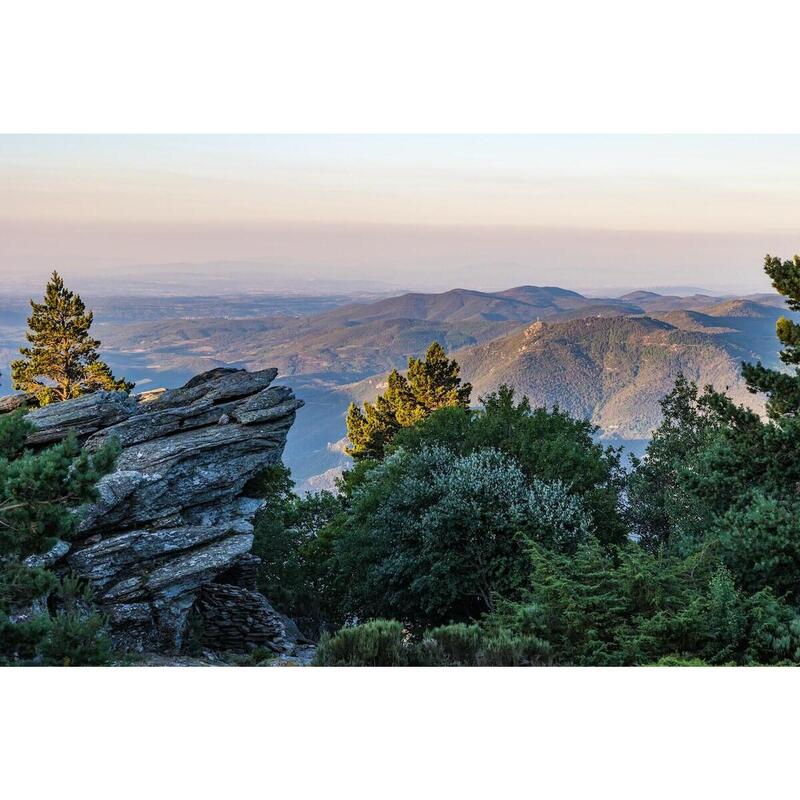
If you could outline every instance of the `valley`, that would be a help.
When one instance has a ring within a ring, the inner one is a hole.
[[[411,292],[395,296],[334,294],[321,296],[255,295],[156,297],[99,297],[93,301],[96,334],[103,344],[103,354],[116,373],[135,381],[139,390],[181,385],[193,375],[225,364],[254,370],[275,366],[305,404],[289,436],[284,458],[301,490],[325,488],[348,461],[343,451],[344,417],[349,402],[374,399],[391,368],[404,369],[409,356],[420,356],[431,341],[440,341],[461,364],[463,377],[474,385],[473,401],[506,382],[537,405],[558,406],[597,425],[603,438],[639,452],[660,417],[659,401],[681,372],[698,383],[727,388],[734,399],[762,411],[760,400],[747,391],[738,372],[741,361],[759,361],[776,366],[775,320],[786,310],[779,295],[762,294],[739,297],[633,291],[620,297],[592,297],[557,287],[520,286],[496,293],[457,289],[441,293]],[[8,365],[24,337],[26,304],[20,297],[0,303],[0,358]],[[6,365],[1,378],[3,393],[10,390]]]

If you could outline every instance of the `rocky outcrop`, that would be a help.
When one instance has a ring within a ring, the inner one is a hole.
[[[247,496],[246,484],[268,466],[278,463],[297,410],[304,404],[287,387],[271,385],[278,371],[271,369],[252,373],[238,369],[216,369],[196,377],[179,389],[132,398],[120,392],[100,392],[28,412],[27,418],[35,428],[28,441],[31,446],[51,445],[73,432],[91,452],[113,437],[123,446],[113,471],[98,482],[98,501],[79,510],[78,534],[68,547],[62,542],[45,558],[58,569],[69,570],[90,582],[95,598],[109,618],[116,644],[126,649],[177,652],[182,647],[189,611],[200,619],[216,646],[242,650],[260,645],[285,653],[291,649],[292,636],[265,598],[254,592],[253,519],[261,501]]]

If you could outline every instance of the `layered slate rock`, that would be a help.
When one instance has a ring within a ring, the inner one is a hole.
[[[193,609],[199,619],[199,637],[201,645],[213,651],[230,651],[237,652],[256,647],[263,647],[277,654],[290,654],[299,642],[292,634],[288,621],[273,608],[262,594],[239,586],[212,582],[202,588]]]
[[[90,582],[95,598],[109,618],[117,645],[127,649],[175,652],[181,649],[190,608],[202,614],[210,632],[217,629],[216,643],[241,649],[262,645],[286,653],[291,639],[266,599],[254,592],[253,519],[262,502],[246,495],[247,483],[264,469],[279,462],[297,409],[303,405],[287,387],[271,385],[278,372],[273,369],[251,372],[239,369],[216,369],[197,376],[179,389],[135,397],[103,391],[29,412],[27,418],[35,428],[28,441],[31,446],[46,446],[73,433],[90,452],[113,437],[123,446],[113,471],[98,482],[99,501],[81,509],[77,538],[55,551],[56,568],[69,570]]]

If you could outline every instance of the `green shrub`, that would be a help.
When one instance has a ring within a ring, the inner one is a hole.
[[[42,642],[46,640],[51,628],[51,618],[46,614],[41,614],[23,622],[12,623],[6,614],[0,609],[0,666],[17,665],[24,665],[32,663]]]
[[[112,657],[111,642],[105,630],[103,617],[96,613],[84,615],[76,611],[61,611],[52,618],[49,632],[40,649],[44,664],[55,666],[99,666],[108,664]]]
[[[14,606],[25,606],[40,598],[46,597],[59,588],[59,580],[53,572],[40,568],[29,568],[20,562],[10,561],[0,567],[0,609],[7,612]]]
[[[456,666],[471,666],[476,664],[481,646],[482,634],[479,626],[459,623],[438,627],[428,632],[422,641],[429,640],[440,650],[442,660],[445,664]],[[419,647],[424,646],[421,642]]]
[[[333,635],[323,635],[319,642],[314,664],[319,666],[529,666],[550,663],[551,655],[549,644],[534,635],[514,633],[503,629],[484,630],[480,625],[459,623],[439,627],[428,631],[418,640],[411,639],[401,623],[393,620],[375,620],[354,627],[343,628]]]
[[[0,664],[99,664],[108,661],[110,649],[101,618],[75,615],[76,603],[87,608],[91,599],[87,587],[68,575],[62,580],[50,569],[25,566],[27,556],[44,553],[58,540],[70,540],[80,516],[74,512],[79,505],[97,498],[96,481],[111,469],[119,449],[118,441],[110,441],[93,454],[82,450],[74,436],[41,451],[33,452],[24,449],[24,442],[32,427],[21,413],[0,416]],[[52,618],[49,611],[60,607],[59,615]],[[25,620],[12,623],[10,619]]]
[[[406,666],[409,662],[405,644],[405,632],[402,624],[396,621],[379,619],[349,628],[343,628],[333,635],[324,634],[319,641],[314,663],[318,666]]]
[[[669,655],[661,658],[651,666],[666,667],[706,667],[711,665],[699,658],[691,657],[685,657],[677,655]]]
[[[523,654],[522,640],[505,631],[501,631],[485,639],[480,655],[480,666],[518,666],[522,660]]]
[[[433,639],[426,635],[420,640],[407,647],[407,665],[414,667],[428,667],[457,666],[449,661],[439,644]]]

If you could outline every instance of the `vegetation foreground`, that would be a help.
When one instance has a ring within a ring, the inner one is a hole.
[[[340,479],[339,492],[295,496],[289,472],[280,465],[265,471],[250,489],[266,501],[257,518],[253,553],[259,557],[258,588],[318,644],[315,663],[326,666],[709,665],[799,664],[800,653],[800,325],[782,317],[776,328],[786,372],[746,363],[741,370],[751,391],[767,396],[766,420],[711,387],[700,388],[681,376],[662,404],[663,418],[643,458],[624,470],[619,450],[596,443],[592,425],[557,409],[534,408],[506,385],[470,406],[471,387],[461,382],[458,365],[434,342],[423,359],[411,359],[407,373],[391,372],[383,396],[348,413],[346,429],[355,466]],[[0,663],[102,664],[115,657],[86,585],[50,570],[40,555],[75,531],[75,508],[93,497],[95,481],[114,463],[114,443],[89,457],[72,440],[34,453],[25,449],[26,422],[22,411],[0,418]],[[57,282],[31,317],[32,347],[15,366],[15,380],[41,405],[103,388],[130,391],[96,357],[98,342],[87,338],[92,316]],[[800,311],[800,257],[788,262],[767,256],[766,271],[792,311]],[[17,609],[39,603],[26,618]],[[64,313],[47,316],[61,302]],[[69,360],[78,352],[78,373]]]
[[[800,662],[800,375],[743,364],[743,374],[751,391],[767,394],[768,420],[737,404],[712,387],[700,388],[681,377],[662,403],[663,418],[643,458],[624,471],[619,451],[593,441],[593,427],[558,410],[533,409],[507,386],[481,399],[478,409],[470,409],[455,365],[433,344],[424,362],[411,360],[407,376],[391,373],[386,393],[374,404],[348,413],[348,435],[356,465],[340,482],[338,497],[326,492],[298,499],[284,470],[273,473],[268,506],[257,527],[256,552],[264,560],[263,588],[278,587],[283,608],[319,639],[316,662],[322,665],[716,665],[795,664]],[[800,310],[800,262],[767,257],[766,271],[793,311]],[[792,368],[800,364],[800,326],[786,318],[777,323],[783,363]]]

